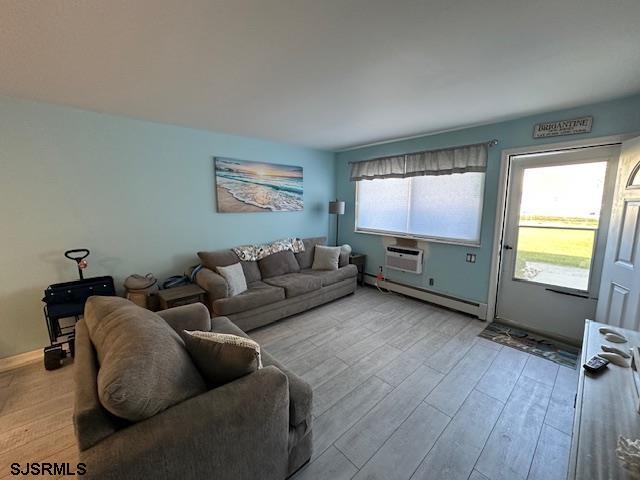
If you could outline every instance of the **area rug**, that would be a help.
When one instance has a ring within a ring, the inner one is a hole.
[[[508,346],[552,361],[558,364],[574,369],[576,368],[580,351],[579,348],[536,334],[517,328],[497,322],[492,322],[479,335],[479,336],[500,344]]]

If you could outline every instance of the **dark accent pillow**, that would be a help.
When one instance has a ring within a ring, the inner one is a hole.
[[[300,272],[300,266],[297,261],[293,252],[289,250],[272,254],[258,261],[258,265],[262,276],[262,278],[269,278],[290,273],[296,273]]]
[[[205,251],[198,252],[197,254],[204,266],[212,271],[217,272],[216,268],[219,266],[225,267],[240,262],[244,272],[247,284],[258,281],[260,281],[262,278],[256,261],[241,261],[234,251],[229,249],[230,250],[222,250],[205,252]]]
[[[205,383],[189,356],[183,341],[167,322],[155,313],[140,307],[123,298],[92,296],[86,303],[84,319],[97,354],[99,365],[97,384],[98,396],[103,407],[118,417],[133,421],[143,420],[187,399],[207,391]]]
[[[211,387],[220,386],[253,372],[262,367],[260,351],[260,346],[251,339],[235,335],[211,332],[193,331],[185,331],[185,343],[188,351],[204,378]]]

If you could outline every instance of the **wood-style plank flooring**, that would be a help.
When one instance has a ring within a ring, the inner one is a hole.
[[[577,372],[542,359],[477,337],[486,324],[467,316],[394,294],[384,294],[365,286],[354,295],[251,332],[251,336],[279,360],[308,381],[314,387],[314,454],[310,463],[294,476],[294,480],[323,479],[474,479],[563,479],[566,475],[573,414],[573,401],[577,386]],[[14,462],[41,461],[78,462],[71,418],[73,398],[72,365],[47,373],[39,363],[0,374],[0,479],[11,478],[9,465]]]
[[[10,467],[11,463],[18,463],[24,466],[28,462],[69,462],[75,465],[78,461],[78,456],[72,422],[73,396],[72,365],[49,373],[39,362],[12,371],[0,373],[0,479],[12,478]]]

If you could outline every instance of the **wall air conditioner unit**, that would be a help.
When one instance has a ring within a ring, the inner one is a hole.
[[[422,274],[423,254],[423,250],[415,248],[394,245],[386,247],[385,262],[386,268],[417,274]]]

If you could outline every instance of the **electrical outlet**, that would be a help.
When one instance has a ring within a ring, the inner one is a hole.
[[[476,263],[476,254],[474,253],[467,253],[466,256],[466,262],[471,263]]]
[[[429,278],[429,286],[433,286],[434,284],[434,278]]]

